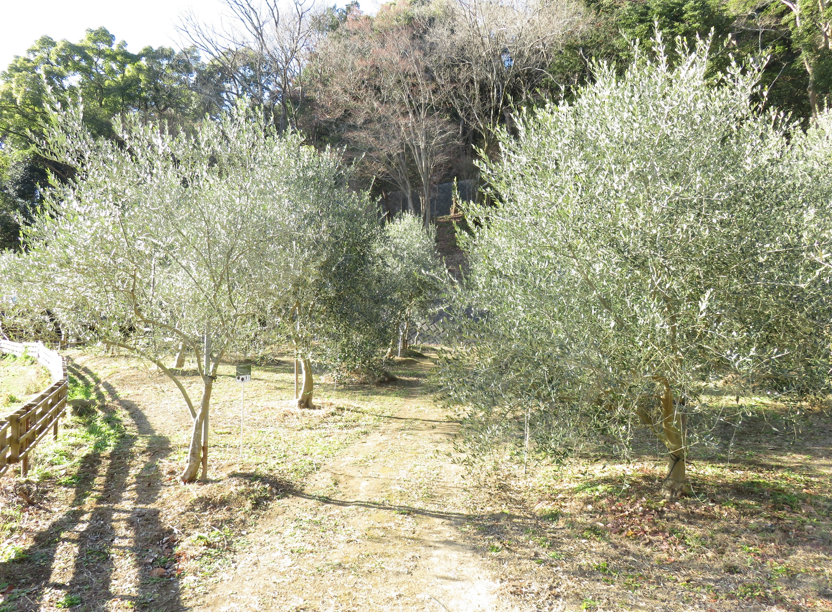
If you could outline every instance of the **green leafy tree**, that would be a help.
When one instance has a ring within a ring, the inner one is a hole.
[[[152,361],[175,382],[193,419],[190,452],[181,479],[190,482],[207,469],[210,400],[219,362],[233,350],[252,355],[292,339],[311,381],[310,360],[314,351],[331,361],[359,361],[381,345],[361,336],[379,316],[371,310],[378,301],[373,251],[380,229],[375,210],[362,195],[348,192],[338,159],[302,145],[297,135],[280,138],[261,120],[240,108],[216,121],[204,121],[193,134],[172,134],[133,115],[114,123],[116,139],[95,138],[85,127],[81,109],[73,108],[57,118],[43,154],[80,170],[67,183],[55,183],[35,224],[25,232],[26,254],[4,257],[2,301],[22,317],[49,309],[65,331],[82,339],[123,347]],[[166,357],[182,344],[194,357],[202,380],[202,400],[194,402],[174,371],[165,366]],[[298,403],[311,405],[312,389],[306,382]]]
[[[770,114],[760,113],[754,99],[759,72],[734,65],[716,83],[709,75],[706,43],[691,52],[681,48],[672,67],[658,39],[659,57],[651,61],[639,56],[620,79],[610,67],[596,66],[595,82],[582,90],[573,103],[554,104],[524,118],[517,139],[501,134],[502,160],[484,166],[497,208],[470,207],[473,234],[466,242],[472,269],[459,303],[471,306],[479,317],[461,317],[468,339],[447,364],[443,382],[450,397],[470,407],[473,440],[487,441],[501,432],[512,437],[519,422],[541,448],[559,452],[588,438],[625,447],[636,424],[647,424],[667,447],[669,468],[663,487],[672,496],[687,490],[685,460],[696,433],[696,415],[718,383],[740,395],[750,390],[799,397],[829,393],[831,295],[828,263],[832,225],[832,183],[827,170],[830,157],[830,117],[808,135]]]
[[[728,34],[732,19],[725,9],[724,3],[719,0],[648,0],[644,2],[627,2],[621,4],[618,16],[618,23],[626,40],[639,39],[645,41],[652,40],[656,26],[666,36],[673,38],[680,37],[692,45],[697,37],[706,38],[713,33],[720,40]]]
[[[587,0],[588,7],[597,13],[593,26],[583,39],[567,48],[566,53],[558,58],[552,73],[588,77],[591,58],[603,58],[616,63],[623,71],[632,59],[630,42],[635,39],[650,41],[656,26],[667,36],[680,37],[692,44],[697,37],[705,38],[711,35],[718,41],[727,41],[726,45],[710,54],[711,72],[725,72],[732,57],[740,60],[752,58],[765,63],[760,75],[766,105],[790,112],[803,119],[818,115],[832,89],[832,63],[829,38],[830,6],[828,2],[779,0],[647,0],[641,3],[618,0]]]
[[[84,124],[94,135],[114,138],[113,118],[134,112],[147,120],[164,120],[172,129],[187,129],[210,108],[207,100],[193,91],[202,69],[196,50],[189,49],[179,52],[166,48],[147,47],[136,54],[127,51],[125,42],[116,43],[114,36],[104,28],[88,31],[78,44],[43,36],[22,56],[18,56],[0,76],[0,144],[9,161],[8,173],[0,178],[0,187],[7,239],[2,242],[9,248],[17,244],[16,227],[30,219],[39,203],[39,193],[47,187],[47,171],[64,180],[70,179],[74,169],[38,154],[38,144],[49,128],[54,113],[80,99],[84,101]]]
[[[151,119],[174,119],[176,115],[193,118],[204,110],[190,88],[200,66],[198,56],[192,48],[178,53],[171,49],[146,47],[136,54],[128,52],[124,41],[117,43],[115,38],[106,28],[88,29],[85,36],[78,44],[63,40],[58,42],[47,36],[42,37],[22,56],[17,56],[0,78],[0,139],[22,151],[30,151],[50,124],[52,114],[61,106],[66,106],[82,98],[84,106],[84,123],[94,135],[113,137],[113,118],[132,112],[139,112]]]
[[[800,58],[808,77],[807,91],[813,117],[817,118],[832,96],[832,4],[826,0],[780,0],[779,5],[788,9],[784,21],[791,31],[794,47],[800,51]]]
[[[48,180],[46,169],[32,161],[30,156],[11,150],[0,150],[0,250],[19,248],[19,240],[20,224],[31,223],[34,212],[41,199],[41,190],[39,186],[47,184]]]
[[[402,214],[385,226],[383,239],[379,245],[380,262],[384,269],[385,292],[389,299],[388,305],[390,324],[393,335],[390,352],[394,342],[398,341],[399,357],[408,351],[409,329],[415,318],[428,316],[436,305],[447,284],[447,273],[436,249],[436,231],[432,225],[425,229],[417,215]]]

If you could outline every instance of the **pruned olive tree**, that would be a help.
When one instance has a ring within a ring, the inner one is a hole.
[[[297,174],[295,178],[308,186],[308,192],[292,196],[290,210],[283,219],[274,218],[270,224],[285,223],[288,240],[265,243],[259,257],[269,262],[254,273],[269,290],[269,298],[261,315],[275,322],[280,336],[289,339],[302,368],[302,386],[296,399],[299,407],[312,408],[314,364],[330,372],[336,380],[345,376],[370,373],[384,377],[381,351],[387,337],[384,316],[390,298],[383,290],[383,270],[375,247],[383,235],[379,212],[364,194],[349,193],[342,185],[347,177],[339,174],[327,176],[310,166],[308,173]],[[332,198],[318,197],[319,181],[330,179],[333,185]],[[333,163],[333,172],[339,167]]]
[[[383,278],[392,333],[388,354],[392,353],[394,344],[398,343],[398,357],[407,352],[410,326],[415,317],[429,315],[431,308],[436,306],[448,283],[448,274],[436,250],[436,229],[431,225],[426,229],[417,215],[402,214],[386,225],[378,247],[378,254],[385,271]]]
[[[42,312],[47,307],[74,336],[126,348],[156,364],[177,386],[193,419],[190,452],[181,479],[187,482],[206,475],[210,400],[219,362],[233,349],[253,353],[290,338],[297,343],[340,339],[352,323],[346,310],[359,299],[344,299],[364,269],[372,269],[372,250],[380,230],[376,213],[364,196],[347,192],[341,166],[334,156],[317,153],[293,135],[280,137],[256,115],[239,107],[216,122],[205,121],[193,135],[171,135],[160,125],[144,125],[129,117],[117,127],[118,141],[94,139],[81,124],[81,110],[76,108],[56,117],[57,126],[50,135],[45,153],[79,170],[74,180],[55,185],[38,220],[25,236],[26,253],[4,262],[11,284],[4,283],[3,293],[12,295],[16,312]],[[165,359],[181,344],[194,356],[202,383],[201,401],[194,403],[176,372],[165,366]],[[337,334],[326,328],[337,325]]]
[[[723,393],[769,392],[802,396],[829,393],[831,300],[829,263],[832,234],[832,180],[828,172],[831,149],[829,116],[807,135],[777,116],[761,113],[753,101],[758,71],[735,66],[714,81],[707,76],[707,44],[679,51],[680,62],[670,66],[658,40],[658,58],[639,57],[620,79],[606,66],[595,67],[595,82],[584,89],[573,103],[553,104],[522,119],[517,139],[501,133],[502,159],[483,164],[497,207],[471,206],[467,211],[473,235],[465,243],[472,267],[459,303],[473,308],[478,317],[459,316],[467,337],[444,367],[444,388],[451,398],[468,406],[475,440],[497,440],[504,434],[558,453],[588,436],[606,444],[627,443],[633,427],[644,422],[666,446],[670,465],[663,489],[673,497],[688,489],[685,467],[693,429],[692,416],[719,384]]]

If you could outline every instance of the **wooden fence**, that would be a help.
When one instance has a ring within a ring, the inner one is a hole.
[[[0,419],[0,475],[7,471],[12,464],[21,462],[21,475],[26,475],[28,471],[29,453],[51,428],[57,439],[59,420],[65,410],[67,402],[68,384],[66,369],[66,361],[57,353],[46,348],[40,343],[17,343],[0,340],[0,352],[21,356],[25,353],[36,359],[50,371],[52,382],[51,386],[16,411]]]

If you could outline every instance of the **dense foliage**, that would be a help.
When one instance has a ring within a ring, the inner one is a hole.
[[[832,91],[832,7],[808,0],[530,0],[401,0],[366,16],[356,3],[320,11],[312,1],[225,0],[231,22],[218,30],[187,16],[179,29],[195,46],[180,51],[147,48],[133,55],[105,29],[90,30],[78,44],[44,37],[0,74],[0,248],[30,253],[3,258],[4,277],[16,278],[15,307],[45,313],[43,323],[67,334],[126,346],[158,363],[175,348],[192,350],[204,379],[203,407],[198,412],[182,389],[194,419],[194,445],[206,440],[212,371],[225,351],[261,354],[280,341],[292,346],[305,374],[298,405],[311,406],[313,364],[340,376],[383,375],[382,348],[405,347],[409,323],[432,309],[446,279],[434,249],[430,202],[442,182],[461,177],[489,185],[485,206],[468,207],[470,271],[460,295],[458,323],[467,335],[444,371],[446,392],[471,408],[473,431],[483,442],[513,436],[522,422],[524,444],[559,452],[588,432],[625,449],[637,421],[652,426],[670,451],[669,489],[683,489],[685,456],[698,430],[686,421],[713,393],[759,391],[798,398],[828,392],[830,143],[828,105]],[[398,189],[410,213],[385,224],[362,188],[381,196]],[[679,46],[666,51],[657,32],[676,37]],[[329,145],[354,166],[348,177]],[[184,479],[195,477],[196,445]]]
[[[66,181],[75,169],[40,154],[38,144],[50,126],[52,114],[82,99],[84,103],[84,125],[94,134],[114,139],[113,120],[131,113],[148,120],[165,121],[172,127],[185,128],[199,119],[210,107],[209,101],[199,93],[199,59],[193,50],[176,51],[172,49],[147,47],[136,53],[127,52],[125,42],[116,43],[114,36],[104,28],[89,30],[80,42],[57,41],[47,36],[41,38],[24,54],[15,58],[0,77],[0,232],[0,248],[16,248],[20,223],[28,224],[42,201],[41,192],[48,186],[47,171]]]
[[[279,138],[255,116],[239,108],[215,122],[203,122],[194,135],[172,135],[155,124],[144,125],[136,118],[115,122],[118,140],[95,138],[83,125],[81,109],[64,112],[49,137],[49,156],[79,170],[70,182],[56,183],[45,199],[45,208],[25,235],[26,254],[5,258],[4,277],[17,282],[4,283],[5,305],[13,302],[21,314],[48,311],[71,336],[125,347],[146,357],[170,374],[163,362],[181,343],[191,351],[204,382],[202,408],[195,410],[183,386],[179,386],[195,421],[191,462],[182,479],[194,479],[201,435],[206,439],[211,386],[220,358],[232,350],[253,354],[290,339],[306,365],[314,358],[354,367],[375,358],[388,333],[377,329],[383,300],[379,298],[375,252],[381,229],[375,209],[362,195],[348,191],[338,159],[301,144],[297,136]],[[304,387],[303,403],[311,403],[311,388]]]
[[[608,60],[621,73],[632,60],[631,41],[641,39],[647,49],[656,27],[668,37],[681,37],[690,44],[711,34],[718,43],[708,59],[712,77],[723,74],[732,61],[752,58],[762,66],[760,98],[770,107],[790,112],[805,125],[825,107],[832,92],[832,4],[810,0],[593,0],[514,2],[445,0],[388,2],[373,16],[364,14],[357,3],[322,10],[310,0],[300,0],[284,5],[272,0],[225,0],[229,20],[217,29],[190,15],[180,21],[180,31],[193,46],[180,50],[147,47],[132,54],[105,29],[90,30],[79,43],[42,37],[0,76],[0,248],[16,248],[20,223],[26,224],[40,201],[47,171],[66,179],[74,170],[38,155],[34,145],[43,132],[50,108],[83,97],[86,125],[93,133],[113,137],[112,118],[129,113],[184,129],[243,102],[280,130],[295,129],[316,146],[337,145],[356,161],[356,177],[377,195],[400,191],[408,209],[430,218],[429,202],[437,183],[478,177],[473,162],[479,150],[492,157],[499,156],[495,129],[513,129],[518,111],[539,106],[547,99],[575,96],[576,86],[590,81],[592,58]]]
[[[436,250],[436,232],[433,226],[423,227],[420,218],[405,213],[385,225],[383,238],[380,242],[378,248],[383,269],[384,285],[383,289],[388,301],[390,328],[393,332],[391,347],[396,343],[399,352],[406,351],[411,324],[416,320],[427,320],[439,302],[447,284],[448,276]]]
[[[565,450],[587,436],[625,447],[639,421],[653,427],[671,454],[670,488],[682,489],[684,458],[696,428],[693,416],[719,385],[720,393],[772,393],[799,396],[829,393],[831,294],[828,261],[832,235],[832,184],[828,172],[832,119],[828,114],[806,135],[779,116],[762,112],[754,102],[758,71],[734,64],[715,83],[709,78],[707,48],[703,42],[692,53],[681,47],[675,66],[662,53],[653,61],[639,54],[621,79],[608,66],[595,66],[595,82],[581,91],[573,103],[564,102],[524,116],[516,137],[501,133],[502,158],[483,167],[497,207],[472,206],[467,212],[474,228],[467,244],[472,269],[459,303],[483,314],[476,321],[461,315],[468,336],[447,365],[443,384],[451,398],[474,408],[469,422],[483,441],[511,439],[526,422],[540,449]]]

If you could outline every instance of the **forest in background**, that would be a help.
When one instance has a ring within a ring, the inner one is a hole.
[[[292,129],[317,148],[336,147],[354,167],[355,187],[369,188],[379,198],[396,191],[404,207],[430,221],[430,207],[421,207],[440,183],[479,178],[476,158],[499,159],[498,131],[514,131],[520,113],[569,96],[591,78],[593,62],[607,62],[621,73],[633,59],[635,39],[648,50],[656,27],[670,40],[678,37],[689,43],[712,36],[710,68],[715,78],[735,60],[765,63],[760,78],[766,106],[781,110],[807,125],[826,104],[832,88],[831,7],[822,0],[589,0],[496,3],[489,0],[404,0],[383,5],[375,16],[365,15],[356,1],[343,8],[321,8],[309,2],[286,3],[225,0],[235,19],[216,30],[190,16],[180,17],[180,30],[191,45],[183,49],[146,47],[134,54],[106,28],[90,29],[80,42],[41,37],[0,75],[0,249],[18,249],[20,224],[31,222],[51,175],[60,182],[71,177],[73,170],[43,155],[40,142],[50,121],[50,111],[82,99],[85,125],[94,135],[114,139],[113,120],[131,114],[147,121],[163,120],[171,131],[194,131],[205,118],[215,118],[240,102],[255,110],[280,133]]]

